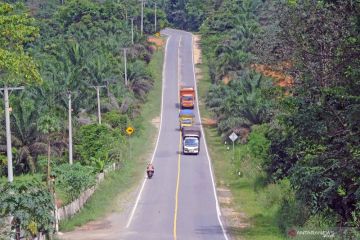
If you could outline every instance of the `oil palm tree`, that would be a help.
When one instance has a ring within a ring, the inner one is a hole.
[[[218,128],[220,132],[224,132],[234,127],[250,127],[255,124],[260,124],[268,121],[271,114],[271,106],[272,102],[264,97],[262,93],[263,89],[271,88],[271,83],[260,74],[252,73],[246,73],[238,79],[232,81],[227,85],[214,86],[209,92],[206,103],[207,105],[214,114],[218,121]]]
[[[144,63],[140,61],[135,61],[129,65],[128,72],[129,88],[134,92],[135,96],[141,99],[141,100],[145,100],[145,95],[149,92],[153,85],[153,82],[151,78],[150,80],[149,74],[146,69],[146,67]]]

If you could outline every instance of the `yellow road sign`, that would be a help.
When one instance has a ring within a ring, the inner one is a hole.
[[[126,129],[126,133],[129,135],[131,135],[134,131],[135,130],[131,127],[127,127]]]

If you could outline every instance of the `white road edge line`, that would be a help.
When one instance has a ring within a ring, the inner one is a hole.
[[[201,117],[199,107],[197,90],[197,86],[195,70],[194,59],[194,38],[192,33],[190,33],[192,40],[192,46],[191,50],[192,56],[192,65],[193,69],[194,81],[196,92],[195,90],[196,96],[196,105],[198,114],[200,121],[200,125],[201,131],[205,145],[205,149],[208,160],[209,169],[211,178],[212,179],[213,191],[216,203],[217,217],[222,230],[224,236],[226,240],[228,240],[227,234],[220,217],[221,213],[217,196],[215,184],[212,167],[210,157],[207,146],[206,141],[206,140],[203,128],[201,121]]]
[[[156,151],[157,150],[161,132],[162,126],[163,120],[162,122],[163,116],[163,109],[164,97],[165,77],[166,61],[167,57],[167,53],[168,43],[171,37],[170,35],[166,40],[166,44],[165,49],[163,66],[162,77],[162,89],[161,106],[160,121],[160,125],[159,129],[156,144],[153,153],[151,161],[151,163],[153,163]],[[146,177],[146,173],[141,188],[139,192],[133,208],[128,220],[126,227],[127,228],[129,228],[130,225],[134,216],[136,210],[143,191],[145,185],[147,181]]]

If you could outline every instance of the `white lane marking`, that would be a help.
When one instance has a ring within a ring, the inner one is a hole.
[[[191,49],[192,59],[192,65],[194,78],[194,82],[196,91],[195,90],[196,98],[196,105],[198,114],[200,121],[200,125],[201,131],[205,145],[205,149],[208,161],[209,168],[210,174],[212,181],[213,191],[216,203],[217,217],[222,230],[224,236],[226,240],[228,240],[227,234],[220,217],[221,213],[217,196],[215,184],[212,167],[210,158],[207,147],[206,140],[203,128],[201,121],[201,117],[199,107],[198,101],[197,86],[195,71],[194,60],[194,49],[193,51],[194,45],[194,38],[192,33],[190,33],[192,41],[191,43],[192,45]]]
[[[163,66],[162,77],[162,91],[161,104],[160,123],[160,127],[158,133],[157,139],[154,151],[152,156],[151,163],[153,163],[156,151],[157,150],[161,132],[162,126],[163,120],[162,122],[163,116],[163,108],[164,98],[165,78],[165,74],[167,55],[168,44],[170,40],[171,36],[168,36],[170,37],[166,39],[166,44],[165,49]],[[127,228],[129,228],[130,225],[134,216],[136,210],[143,191],[145,185],[147,181],[146,176],[146,174],[139,192],[133,208],[128,220],[126,227]]]

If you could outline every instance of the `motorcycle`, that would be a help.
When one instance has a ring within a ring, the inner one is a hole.
[[[150,180],[153,176],[154,172],[154,171],[155,170],[147,170],[147,175]]]

